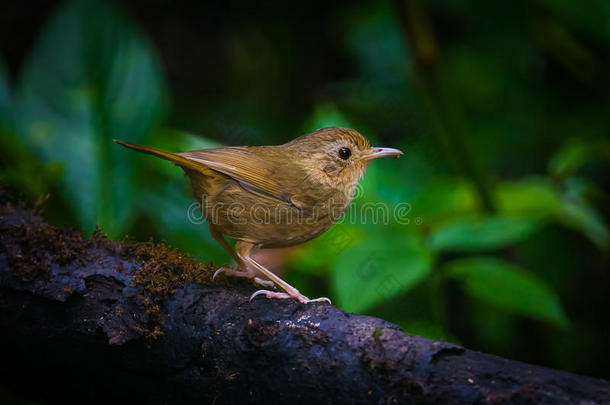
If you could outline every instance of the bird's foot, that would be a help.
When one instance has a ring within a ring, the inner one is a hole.
[[[264,280],[258,277],[256,277],[254,272],[248,271],[241,271],[226,267],[221,267],[216,270],[212,278],[213,281],[220,273],[225,273],[226,276],[230,276],[246,278],[252,279],[254,284],[266,287],[274,287],[274,282],[270,280]]]
[[[283,299],[297,299],[300,303],[323,302],[325,301],[331,304],[331,300],[326,297],[322,297],[314,299],[310,299],[305,296],[301,294],[295,289],[292,293],[282,292],[274,292],[266,290],[259,290],[253,293],[250,298],[250,301],[255,297],[259,295],[264,295],[268,298]]]

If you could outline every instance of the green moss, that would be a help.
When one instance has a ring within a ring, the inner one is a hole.
[[[164,242],[156,243],[152,241],[128,244],[124,246],[128,251],[128,256],[137,259],[142,265],[134,274],[133,279],[137,286],[141,286],[150,297],[160,299],[169,295],[177,289],[183,288],[187,284],[192,282],[203,283],[210,282],[214,268],[211,262],[206,264],[197,262],[188,255],[168,246]]]
[[[151,240],[147,242],[133,242],[123,241],[121,255],[138,260],[142,264],[133,275],[133,282],[144,289],[139,298],[145,309],[148,320],[148,325],[139,331],[149,340],[154,340],[163,335],[161,328],[161,315],[159,307],[161,301],[178,289],[184,288],[190,282],[205,283],[210,281],[214,268],[211,263],[203,264],[194,260],[188,255],[168,246],[164,242],[156,243]]]
[[[162,336],[160,303],[175,291],[183,288],[190,282],[203,283],[210,282],[214,269],[212,262],[204,264],[197,262],[188,255],[168,246],[163,242],[137,242],[126,238],[120,242],[108,240],[102,228],[96,228],[91,238],[86,238],[74,230],[55,228],[34,215],[26,209],[4,202],[0,207],[1,224],[0,229],[0,252],[5,253],[13,276],[25,282],[29,282],[38,279],[48,279],[51,264],[63,265],[74,264],[81,266],[99,259],[93,248],[100,248],[127,260],[138,262],[140,266],[134,272],[132,278],[135,285],[142,288],[142,292],[138,297],[147,315],[147,325],[135,327],[150,341]]]
[[[84,261],[83,251],[93,246],[95,242],[85,238],[74,230],[56,228],[42,221],[21,219],[12,223],[2,222],[2,241],[0,248],[6,255],[13,276],[27,282],[39,278],[48,278],[50,266],[53,262],[62,265],[75,262],[82,265]],[[17,211],[27,212],[23,209],[6,204],[0,207],[0,215],[5,216],[13,215],[17,218],[24,216]]]

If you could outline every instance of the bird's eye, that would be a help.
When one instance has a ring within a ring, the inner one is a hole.
[[[351,156],[351,150],[348,148],[347,148],[344,147],[339,149],[338,154],[341,159],[346,160]]]

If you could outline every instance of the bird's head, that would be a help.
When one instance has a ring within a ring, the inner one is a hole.
[[[322,178],[326,177],[328,184],[343,191],[351,197],[355,188],[362,177],[371,160],[382,157],[399,156],[403,154],[401,150],[390,148],[372,147],[367,139],[358,132],[352,129],[339,127],[327,127],[302,136],[284,145],[295,151],[303,163],[318,170]]]

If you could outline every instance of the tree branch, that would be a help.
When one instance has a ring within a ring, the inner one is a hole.
[[[199,264],[161,244],[106,241],[97,233],[89,240],[75,232],[54,228],[27,210],[6,204],[0,207],[0,351],[2,384],[22,395],[45,403],[62,402],[232,403],[276,401],[313,404],[324,403],[610,403],[610,383],[514,361],[403,333],[397,326],[379,319],[346,313],[330,305],[320,303],[304,305],[292,301],[260,299],[247,302],[253,287],[245,282],[210,282],[211,266]]]

